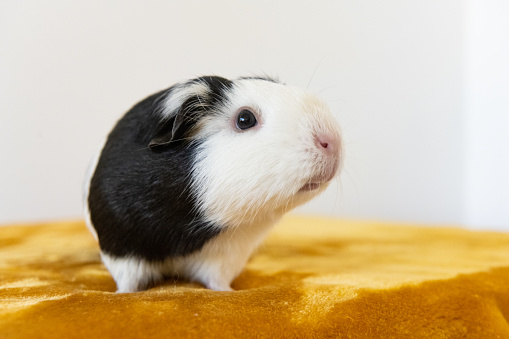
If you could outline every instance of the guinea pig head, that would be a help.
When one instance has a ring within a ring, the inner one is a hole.
[[[191,189],[201,215],[215,224],[225,227],[234,227],[280,216],[287,211],[311,199],[323,191],[336,176],[341,166],[341,138],[338,124],[327,106],[316,97],[302,90],[279,83],[271,79],[259,78],[244,78],[229,80],[217,77],[204,77],[187,83],[178,85],[168,93],[161,105],[161,113],[171,126],[165,126],[149,145],[154,149],[185,139],[195,151],[191,179]]]

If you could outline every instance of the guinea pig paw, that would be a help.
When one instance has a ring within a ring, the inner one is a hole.
[[[212,280],[213,281],[208,281],[203,284],[209,289],[216,291],[222,291],[229,292],[233,291],[233,290],[228,283]]]

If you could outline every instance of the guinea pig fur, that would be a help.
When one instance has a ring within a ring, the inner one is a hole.
[[[198,282],[213,290],[231,291],[230,284],[241,271],[252,253],[260,244],[272,226],[289,210],[308,201],[323,191],[340,170],[341,144],[339,126],[325,104],[314,96],[300,89],[282,84],[273,79],[252,77],[230,80],[215,76],[205,76],[180,83],[144,99],[129,110],[113,128],[100,152],[92,163],[84,189],[87,224],[100,244],[102,260],[117,284],[118,292],[133,292],[145,289],[169,276],[179,277]]]

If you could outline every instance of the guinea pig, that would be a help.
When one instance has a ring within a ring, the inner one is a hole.
[[[218,291],[231,291],[231,282],[238,276],[252,253],[260,244],[272,226],[288,211],[320,194],[337,174],[341,165],[341,138],[338,124],[326,104],[306,91],[285,85],[273,79],[261,77],[245,77],[232,80],[216,76],[205,76],[176,84],[137,103],[119,120],[91,165],[84,189],[87,224],[98,241],[102,260],[117,284],[118,292],[133,292],[147,289],[167,277],[174,276],[201,283],[207,288]]]

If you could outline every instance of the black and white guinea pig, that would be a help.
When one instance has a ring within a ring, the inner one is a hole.
[[[132,292],[145,289],[169,276],[176,276],[201,283],[212,290],[229,291],[231,282],[241,271],[252,253],[259,245],[271,227],[287,211],[310,200],[324,190],[337,173],[341,162],[341,142],[338,124],[324,103],[312,95],[269,78],[248,77],[231,80],[215,76],[205,76],[174,85],[139,102],[122,117],[110,133],[100,153],[92,163],[84,192],[88,225],[99,243],[103,262],[112,275],[120,292]]]

